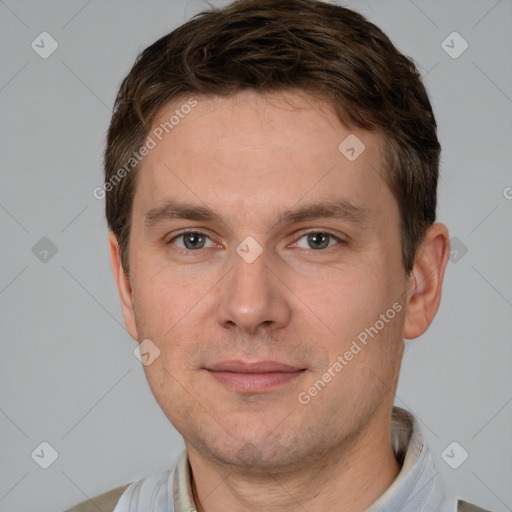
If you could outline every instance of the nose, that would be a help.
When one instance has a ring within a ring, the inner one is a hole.
[[[259,330],[271,331],[279,329],[285,326],[290,322],[292,307],[290,300],[290,294],[285,286],[269,266],[269,260],[264,250],[256,260],[249,263],[237,254],[234,255],[233,268],[222,282],[222,286],[216,312],[218,324],[227,329],[238,329],[247,334],[257,334]]]

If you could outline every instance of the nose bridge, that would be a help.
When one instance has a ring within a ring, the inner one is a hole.
[[[263,250],[259,255],[254,254],[254,249],[246,242],[242,242],[237,249],[237,253],[233,259],[233,270],[231,273],[232,284],[235,288],[239,288],[236,293],[242,292],[242,297],[246,292],[253,293],[253,301],[264,298],[269,292],[267,280],[267,276],[269,272],[268,266],[269,262],[268,254],[263,254]],[[247,259],[242,253],[244,250],[247,254]]]
[[[290,306],[283,286],[275,278],[269,267],[271,263],[269,256],[263,248],[258,249],[251,240],[246,239],[238,247],[236,252],[233,256],[233,267],[222,287],[217,313],[219,323],[225,327],[236,325],[241,329],[248,332],[253,332],[262,324],[276,328],[281,327],[290,319]]]

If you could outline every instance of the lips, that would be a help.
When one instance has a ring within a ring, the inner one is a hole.
[[[225,386],[235,391],[242,393],[261,393],[270,391],[277,387],[284,385],[301,376],[306,369],[274,361],[247,362],[239,360],[229,360],[213,364],[205,368],[212,377]]]
[[[213,371],[217,371],[241,373],[259,373],[282,372],[293,372],[301,370],[300,368],[286,364],[273,361],[264,361],[251,363],[238,360],[228,360],[211,365],[206,369]]]

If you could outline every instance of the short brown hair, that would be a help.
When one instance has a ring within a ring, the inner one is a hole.
[[[108,226],[118,239],[123,267],[129,272],[128,248],[132,209],[139,166],[133,161],[133,172],[125,166],[144,143],[157,113],[170,101],[186,95],[232,95],[241,90],[251,88],[259,92],[293,89],[307,92],[327,100],[344,126],[380,131],[385,137],[385,179],[399,205],[403,266],[408,273],[413,267],[416,250],[429,226],[433,224],[436,216],[437,186],[440,151],[436,123],[427,93],[413,61],[400,53],[380,29],[352,10],[317,0],[238,0],[223,8],[202,12],[143,51],[122,84],[116,99],[105,152],[106,212]]]

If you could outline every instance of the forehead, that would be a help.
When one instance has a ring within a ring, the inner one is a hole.
[[[156,117],[149,135],[154,142],[154,147],[142,162],[133,209],[155,207],[172,195],[197,204],[207,204],[222,214],[224,209],[235,208],[241,214],[263,218],[283,207],[288,208],[302,201],[308,202],[320,197],[332,199],[341,198],[372,211],[379,202],[395,202],[384,180],[383,138],[380,133],[349,129],[340,122],[330,104],[301,92],[286,91],[262,94],[248,90],[229,97],[183,97],[165,106]]]

